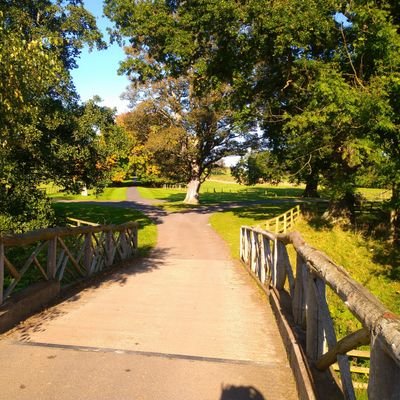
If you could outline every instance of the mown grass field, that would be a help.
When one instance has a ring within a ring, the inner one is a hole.
[[[121,201],[126,200],[126,195],[127,187],[109,187],[105,188],[103,192],[99,194],[95,194],[93,191],[89,190],[88,192],[88,196],[78,195],[60,192],[54,193],[49,195],[49,197],[55,200],[68,200],[91,201],[95,200],[100,201]]]

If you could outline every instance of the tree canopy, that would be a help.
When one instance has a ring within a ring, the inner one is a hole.
[[[114,38],[129,40],[126,49],[127,57],[120,69],[136,84],[160,81],[168,77],[191,77],[195,93],[203,94],[225,85],[230,86],[229,107],[236,119],[244,124],[256,122],[264,134],[257,151],[264,149],[273,157],[267,157],[274,167],[277,161],[287,174],[307,183],[311,193],[315,193],[316,185],[322,182],[334,199],[347,199],[352,204],[357,180],[363,170],[374,168],[383,174],[387,183],[398,189],[399,107],[398,95],[400,61],[399,7],[396,1],[360,0],[351,1],[327,0],[259,0],[233,1],[199,0],[189,2],[160,0],[133,2],[125,0],[105,0],[105,12],[115,23]],[[382,169],[382,160],[391,167]]]
[[[113,131],[114,124],[112,111],[98,106],[92,101],[84,105],[80,104],[70,74],[71,69],[76,67],[76,59],[84,45],[103,49],[105,45],[96,26],[94,17],[83,8],[83,2],[78,0],[64,1],[37,0],[21,1],[3,1],[0,5],[0,205],[0,229],[18,231],[46,226],[51,223],[52,211],[44,195],[38,188],[40,184],[50,180],[62,183],[65,188],[78,190],[84,185],[97,185],[105,179],[104,161],[107,157],[107,146],[101,144]]]
[[[134,103],[140,101],[136,109],[122,117],[122,124],[129,129],[134,138],[135,147],[132,153],[146,162],[146,169],[161,177],[166,178],[174,182],[184,182],[189,184],[190,189],[187,195],[186,202],[197,202],[200,185],[207,178],[211,171],[224,156],[237,153],[238,149],[242,147],[246,136],[234,126],[232,114],[223,104],[225,94],[222,90],[209,92],[200,97],[194,93],[192,83],[189,78],[167,78],[160,82],[155,82],[146,86],[142,85],[138,88],[132,87],[127,94]]]

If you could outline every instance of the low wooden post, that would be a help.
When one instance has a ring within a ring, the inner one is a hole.
[[[0,306],[3,302],[3,298],[4,282],[4,267],[5,261],[4,246],[3,242],[0,241]]]
[[[368,400],[400,400],[400,365],[385,351],[385,347],[381,342],[379,335],[371,335],[371,350],[370,369],[368,389]]]
[[[283,225],[284,223],[283,228],[283,233],[286,233],[287,231],[287,213],[284,214],[284,218]]]
[[[47,275],[48,279],[55,279],[56,275],[57,263],[57,236],[55,236],[55,237],[49,240],[48,243],[47,265]]]

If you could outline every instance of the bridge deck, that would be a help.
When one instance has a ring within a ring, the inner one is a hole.
[[[89,288],[65,302],[30,320],[0,343],[0,385],[5,399],[164,399],[226,400],[231,399],[297,399],[295,385],[274,318],[265,298],[242,267],[232,261],[224,244],[208,225],[208,214],[191,212],[183,214],[168,214],[160,217],[158,246],[150,259],[137,261],[121,272],[116,273],[96,287]]]

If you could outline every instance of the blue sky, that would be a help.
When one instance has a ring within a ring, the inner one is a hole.
[[[120,95],[124,92],[129,83],[128,79],[124,76],[118,76],[117,71],[119,66],[119,62],[125,58],[123,50],[117,44],[109,45],[107,50],[98,51],[94,49],[91,53],[86,49],[83,50],[81,56],[77,61],[79,67],[71,72],[77,90],[83,102],[98,94],[103,100],[103,104],[110,107],[116,107],[119,113],[124,112],[128,110],[128,101],[120,99]],[[109,37],[106,31],[107,26],[111,26],[111,22],[106,18],[102,16],[103,12],[102,9],[103,5],[101,0],[85,0],[85,6],[96,18],[98,26],[103,33],[105,42],[109,42]]]

